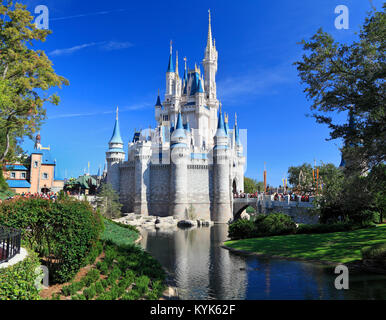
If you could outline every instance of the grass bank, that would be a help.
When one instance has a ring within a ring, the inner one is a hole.
[[[139,236],[139,232],[133,227],[119,224],[110,220],[104,219],[105,229],[101,236],[101,247],[98,252],[98,256],[95,262],[81,269],[71,282],[51,287],[41,292],[41,297],[57,300],[136,300],[143,299],[156,300],[161,297],[165,288],[165,273],[159,263],[152,256],[135,244]]]
[[[361,249],[366,246],[386,242],[386,225],[382,225],[375,228],[362,229],[353,231],[318,234],[304,234],[294,235],[276,236],[228,241],[224,243],[225,246],[236,250],[265,255],[278,256],[289,258],[345,263],[361,259]]]

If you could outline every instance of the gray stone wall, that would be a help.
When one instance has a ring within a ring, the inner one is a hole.
[[[150,205],[149,203],[150,210],[149,214],[152,215],[164,216],[168,216],[169,212],[169,201],[170,193],[169,182],[170,178],[169,175],[170,169],[170,165],[162,164],[152,165],[150,167]]]

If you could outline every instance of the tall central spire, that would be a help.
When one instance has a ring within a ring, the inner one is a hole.
[[[172,41],[170,41],[170,51],[169,62],[167,72],[174,72],[174,68],[172,58]]]
[[[212,46],[212,39],[211,22],[211,17],[210,8],[208,11],[209,16],[208,31],[207,45],[207,49],[210,49]]]

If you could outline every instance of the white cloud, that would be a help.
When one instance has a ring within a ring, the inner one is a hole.
[[[116,12],[121,12],[126,10],[124,9],[117,9],[119,10],[103,11],[91,13],[87,13],[75,15],[63,17],[54,18],[50,19],[50,21],[54,21],[65,20],[69,19],[85,17],[99,15],[104,15]]]
[[[87,43],[75,46],[69,48],[57,49],[52,51],[48,53],[49,55],[54,56],[69,55],[86,48],[97,46],[101,49],[104,50],[109,51],[125,49],[134,46],[132,43],[128,42],[102,41],[104,42],[95,42]]]
[[[279,68],[268,70],[257,70],[253,73],[231,77],[228,77],[218,81],[217,90],[220,99],[224,102],[234,102],[246,99],[251,96],[270,94],[275,94],[278,92],[281,85],[293,82],[292,70],[287,67]]]
[[[95,46],[101,44],[99,43],[93,42],[91,43],[87,43],[75,46],[69,48],[59,49],[54,50],[50,52],[49,51],[49,55],[56,56],[65,55],[69,55],[80,50],[90,47]]]
[[[88,117],[92,116],[109,114],[113,114],[117,111],[116,110],[115,108],[111,108],[111,110],[107,111],[92,112],[84,113],[75,113],[65,114],[55,115],[47,118],[50,120],[67,118],[84,117]],[[137,104],[129,105],[127,106],[119,107],[119,112],[122,112],[139,110],[153,106],[149,103],[139,103]]]
[[[133,46],[133,44],[129,42],[120,42],[110,41],[106,43],[102,46],[102,49],[109,51],[115,50],[119,50],[128,48]]]

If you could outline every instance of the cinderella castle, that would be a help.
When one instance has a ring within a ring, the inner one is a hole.
[[[159,94],[155,105],[156,128],[135,132],[132,142],[128,144],[127,158],[123,148],[124,144],[119,130],[118,109],[112,137],[109,142],[109,148],[106,154],[106,179],[119,194],[124,212],[133,212],[144,215],[173,216],[179,219],[201,219],[210,220],[216,223],[225,223],[232,219],[233,193],[244,189],[244,171],[245,161],[236,118],[233,130],[229,128],[228,115],[222,113],[221,104],[217,98],[216,77],[218,58],[215,42],[212,38],[210,11],[207,42],[203,61],[204,75],[196,64],[194,69],[188,69],[185,57],[184,76],[180,77],[177,51],[175,66],[173,62],[173,52],[171,43],[169,60],[166,75],[166,92],[162,103]]]

